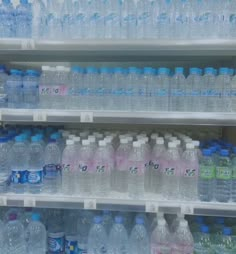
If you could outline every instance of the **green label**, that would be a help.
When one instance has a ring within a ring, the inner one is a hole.
[[[201,166],[200,169],[200,178],[206,180],[211,180],[215,178],[215,168],[211,166],[212,167],[205,166]]]
[[[232,174],[232,173],[229,167],[217,167],[216,170],[216,178],[220,180],[231,180]]]

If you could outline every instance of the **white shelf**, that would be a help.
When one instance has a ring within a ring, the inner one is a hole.
[[[91,111],[69,110],[41,110],[39,109],[35,110],[19,109],[0,109],[0,120],[4,122],[13,123],[21,122],[24,123],[40,122],[53,123],[98,123],[105,124],[109,123],[118,124],[160,124],[183,125],[202,125],[225,126],[236,126],[236,113],[212,113],[178,112],[134,112],[112,111]]]
[[[111,197],[103,198],[99,198],[93,197],[89,198],[85,198],[73,196],[68,196],[59,194],[55,195],[46,195],[41,194],[37,195],[27,194],[8,194],[0,196],[0,206],[23,207],[28,207],[68,209],[80,209],[103,210],[105,209],[115,211],[134,211],[155,213],[160,212],[175,214],[180,213],[188,215],[203,215],[236,217],[236,203],[219,203],[215,202],[205,203],[197,201],[196,202],[192,201],[185,202],[181,201],[167,201],[157,197],[159,196],[148,196],[141,200],[136,200],[128,198],[126,196],[118,198],[114,198],[112,193]]]

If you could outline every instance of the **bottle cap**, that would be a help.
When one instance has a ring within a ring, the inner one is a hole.
[[[161,145],[165,144],[164,143],[164,139],[159,138],[157,139],[156,140],[156,144]]]
[[[124,138],[120,139],[120,144],[128,144],[128,139]]]
[[[32,216],[32,221],[40,221],[40,214],[36,213],[33,213]]]
[[[141,143],[139,142],[133,142],[133,146],[134,148],[138,148],[141,147]]]
[[[141,224],[139,225],[144,224],[144,219],[142,217],[138,216],[135,218],[136,224]]]
[[[177,146],[177,144],[173,142],[169,142],[168,144],[168,148],[176,148]]]
[[[124,221],[122,216],[115,216],[115,223],[118,224],[123,224],[123,220]]]
[[[229,156],[229,151],[224,149],[223,149],[220,151],[220,155],[223,156]]]
[[[202,225],[201,228],[201,232],[204,233],[209,233],[209,227],[205,225]]]
[[[102,140],[100,140],[99,143],[99,147],[105,147],[106,145],[106,141]]]
[[[187,143],[186,145],[186,149],[194,149],[194,144],[192,143]]]
[[[223,228],[223,234],[227,236],[233,235],[232,234],[232,229],[230,227],[227,227]]]
[[[66,140],[66,145],[71,146],[69,145],[74,145],[74,141],[72,140]]]
[[[78,143],[82,140],[81,139],[80,137],[75,137],[77,136],[73,137],[73,141],[76,143]]]
[[[102,222],[102,217],[100,216],[95,216],[93,220],[95,224],[101,224]]]
[[[89,134],[88,139],[91,143],[95,143],[96,141],[96,140],[95,136],[90,135]]]
[[[204,156],[211,156],[212,154],[211,150],[209,149],[203,149],[202,152]]]
[[[87,146],[90,145],[90,141],[88,140],[82,140],[82,144],[83,146]]]
[[[193,143],[195,147],[199,147],[200,145],[200,141],[194,140],[191,142]]]

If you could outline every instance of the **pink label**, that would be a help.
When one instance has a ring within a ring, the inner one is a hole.
[[[102,174],[105,173],[110,173],[111,171],[110,166],[109,168],[109,164],[105,163],[97,163],[95,167],[96,173]]]
[[[121,156],[116,156],[116,161],[115,159],[116,163],[116,169],[119,171],[126,171],[127,169],[127,162],[126,158],[125,158]]]
[[[90,173],[94,172],[93,167],[93,166],[92,162],[88,162],[84,161],[83,163],[83,161],[79,161],[79,163],[78,168],[79,172],[84,173]]]
[[[169,246],[167,245],[160,244],[156,245],[153,245],[152,243],[151,248],[151,254],[170,254],[170,250],[171,250]]]
[[[144,174],[145,170],[145,165],[141,162],[129,162],[129,173],[132,175],[138,175],[140,176]]]
[[[62,85],[58,86],[52,86],[51,89],[51,94],[55,96],[57,95],[59,96],[63,96],[67,95],[68,88],[66,87],[68,86]]]
[[[158,160],[152,160],[152,169],[155,171],[160,171],[160,161]]]
[[[51,93],[51,87],[47,86],[40,86],[39,89],[39,94],[42,95],[50,95]]]

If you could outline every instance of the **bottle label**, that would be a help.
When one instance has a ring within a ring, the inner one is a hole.
[[[126,171],[127,169],[127,159],[122,156],[116,156],[116,160],[115,158],[116,164],[116,169],[119,171]]]
[[[144,174],[145,170],[145,166],[142,164],[141,163],[139,164],[135,163],[137,164],[133,163],[133,165],[131,164],[132,166],[129,167],[129,172],[131,175],[135,175],[142,176]]]
[[[36,171],[30,171],[29,169],[28,174],[28,183],[31,184],[42,184],[43,180],[43,171],[44,170],[40,169]]]
[[[70,172],[71,170],[71,165],[69,164],[63,164],[62,167],[62,171],[65,172]]]
[[[64,235],[60,234],[59,233],[57,237],[56,234],[50,235],[49,233],[48,240],[48,249],[50,253],[63,253],[64,251]]]
[[[12,170],[11,175],[11,182],[14,184],[23,184],[27,183],[27,172],[25,169],[24,171]]]
[[[43,169],[44,177],[45,178],[50,179],[54,179],[58,177],[58,175],[61,175],[61,165],[51,164],[47,164],[49,165],[45,165]]]
[[[68,94],[67,87],[68,86],[62,85],[58,86],[52,86],[51,89],[51,95],[56,96],[64,96]]]
[[[76,241],[71,241],[66,239],[65,244],[65,254],[77,254],[78,252],[78,242]]]
[[[197,170],[195,169],[188,168],[184,170],[184,177],[196,177],[197,175]]]
[[[106,173],[110,172],[110,170],[109,166],[104,164],[105,165],[97,165],[96,168],[96,173],[103,173],[101,174]]]
[[[170,168],[165,168],[165,171],[164,172],[166,176],[175,176],[175,170],[176,172],[175,168],[172,168],[168,167]]]
[[[213,167],[204,166],[200,166],[200,178],[204,180],[210,180],[215,179],[215,168]]]
[[[230,167],[217,167],[216,170],[216,178],[220,180],[231,180],[232,176],[232,173],[230,169],[228,168]]]
[[[169,254],[170,252],[170,247],[169,247],[165,245],[157,245],[159,246],[155,245],[151,245],[151,254]]]
[[[79,163],[79,172],[84,173],[90,172],[89,171],[89,166],[85,163]]]
[[[45,86],[40,86],[39,89],[39,95],[50,95],[51,93],[51,87]]]
[[[152,169],[157,172],[160,170],[160,164],[158,160],[153,160],[152,163]]]

